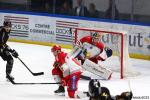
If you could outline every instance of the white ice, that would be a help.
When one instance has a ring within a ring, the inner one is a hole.
[[[12,71],[12,75],[15,77],[15,81],[18,82],[54,82],[53,78],[51,74],[51,71],[53,67],[52,65],[54,60],[54,58],[51,52],[51,47],[38,45],[19,43],[9,42],[8,45],[19,53],[19,56],[25,63],[33,72],[44,72],[44,75],[40,76],[35,76],[31,75],[29,71],[25,68],[19,60],[14,58],[14,66]],[[5,80],[5,68],[6,62],[4,62],[1,58],[0,61],[0,100],[57,100],[69,100],[71,99],[67,96],[67,92],[65,97],[54,95],[53,91],[57,89],[59,87],[55,84],[49,85],[13,85]],[[134,97],[138,97],[147,96],[145,100],[146,100],[150,99],[150,61],[136,59],[132,59],[131,62],[137,71],[141,72],[141,75],[140,75],[136,77],[132,77],[124,79],[120,79],[112,76],[112,79],[107,81],[105,80],[100,80],[102,86],[109,88],[111,95],[115,95],[119,94],[124,91],[130,91],[130,89],[128,83],[130,80],[130,86],[133,93]],[[80,80],[79,83],[78,90],[81,91],[88,91],[88,81],[84,80]],[[64,51],[69,52],[69,50],[65,49],[63,49]],[[84,98],[81,100],[88,100],[88,98]],[[135,100],[140,100],[138,99],[132,99]],[[77,99],[72,99],[75,100]]]

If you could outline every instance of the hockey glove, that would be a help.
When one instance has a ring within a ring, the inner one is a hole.
[[[12,52],[12,56],[16,58],[18,58],[18,56],[19,56],[17,52],[13,49]]]
[[[133,95],[132,92],[124,92],[120,95],[126,100],[131,100]]]
[[[122,93],[120,94],[122,95],[117,95],[116,98],[116,100],[131,100],[133,96],[132,92],[124,92]]]
[[[5,43],[5,47],[4,47],[6,51],[12,52],[13,50],[6,44]]]

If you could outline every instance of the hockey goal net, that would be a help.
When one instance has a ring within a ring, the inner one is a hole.
[[[74,32],[75,40],[75,44],[78,44],[79,40],[83,37],[90,35],[91,35],[96,32],[100,34],[101,36],[100,41],[107,47],[111,48],[113,51],[113,56],[107,59],[106,61],[100,62],[100,64],[104,65],[104,66],[109,68],[110,69],[114,72],[115,72],[116,75],[114,76],[118,76],[119,73],[121,79],[125,77],[131,77],[139,75],[140,73],[135,71],[131,63],[128,50],[128,43],[127,34],[124,32],[108,31],[98,30],[90,29],[80,28],[76,28]]]

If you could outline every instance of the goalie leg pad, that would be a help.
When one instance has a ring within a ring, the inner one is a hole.
[[[112,71],[102,66],[91,61],[87,59],[86,59],[82,67],[86,70],[99,76],[105,79],[110,79],[112,74]]]

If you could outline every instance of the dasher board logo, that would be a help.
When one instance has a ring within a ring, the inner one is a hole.
[[[4,16],[4,20],[10,20],[12,23],[12,28],[10,34],[11,37],[21,37],[19,38],[24,37],[22,38],[27,37],[29,36],[29,18],[25,17],[19,17],[10,15],[12,16],[7,15],[9,16]]]
[[[147,47],[147,49],[149,49],[150,51],[150,32],[147,37],[144,38],[144,42]]]
[[[79,23],[75,22],[68,21],[56,20],[56,41],[60,42],[71,43],[74,41],[74,34],[73,30],[79,26]]]

